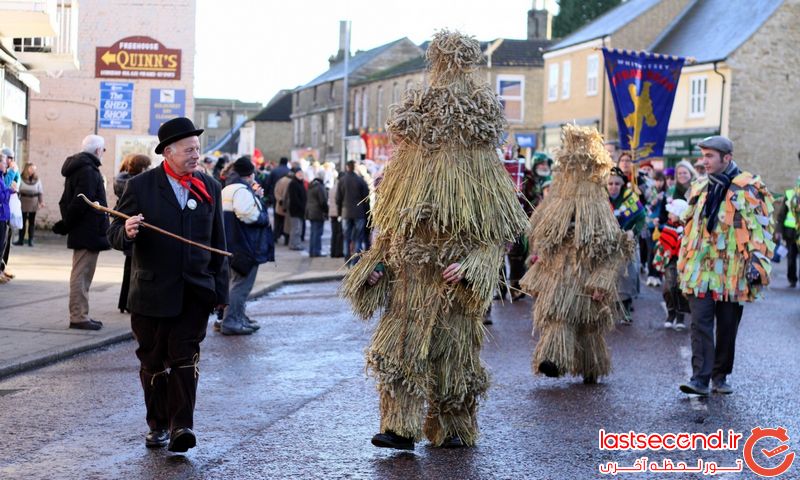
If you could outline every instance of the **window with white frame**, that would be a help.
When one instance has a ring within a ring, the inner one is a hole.
[[[707,76],[698,76],[691,79],[690,90],[690,104],[689,117],[704,117],[706,112],[707,94]]]
[[[598,55],[590,55],[587,59],[587,89],[586,94],[589,96],[597,95],[599,82],[599,59]]]
[[[571,79],[571,60],[567,60],[562,63],[562,84],[561,99],[567,99],[570,97]]]
[[[360,108],[361,106],[361,95],[359,90],[354,91],[354,105],[353,128],[357,129],[362,125],[360,124],[361,118]]]
[[[298,145],[304,145],[305,143],[305,117],[301,117],[299,120],[299,140]]]
[[[548,76],[548,101],[556,101],[558,98],[558,87],[559,67],[559,63],[554,63],[550,65]]]
[[[408,79],[410,80],[406,80],[405,85],[405,90],[406,92],[410,90],[412,87],[412,80]]]
[[[369,125],[368,120],[369,122],[368,109],[368,93],[365,86],[362,90],[362,124],[361,122],[362,127],[366,129]]]
[[[383,87],[378,85],[377,92],[377,109],[376,113],[377,127],[382,129],[383,110],[384,106],[383,103]]]
[[[330,100],[334,100],[335,98],[335,82],[330,82],[329,99]]]
[[[522,122],[524,115],[523,107],[524,103],[524,76],[520,75],[498,75],[497,80],[497,92],[506,117],[506,120],[510,122]]]
[[[219,124],[221,116],[216,114],[217,113],[209,113],[207,117],[207,121],[206,126],[211,129],[219,128]]]
[[[299,119],[295,119],[293,123],[294,123],[294,146],[299,145],[300,142],[299,137],[299,131],[300,121]]]
[[[400,99],[400,87],[398,83],[394,82],[393,86],[392,97],[392,104],[393,104],[397,103]]]

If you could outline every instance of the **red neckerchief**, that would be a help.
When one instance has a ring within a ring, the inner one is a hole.
[[[173,171],[166,160],[162,162],[166,174],[176,180],[185,188],[195,195],[202,202],[204,197],[210,204],[214,202],[208,193],[202,180],[199,178],[194,177],[192,173],[180,176]],[[192,190],[193,186],[197,191]]]

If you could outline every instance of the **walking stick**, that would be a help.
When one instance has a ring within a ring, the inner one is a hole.
[[[167,231],[155,226],[142,221],[140,225],[187,244],[221,255],[231,257],[233,254],[229,252],[211,247],[185,238]],[[130,216],[99,204],[99,203],[91,201],[82,193],[77,196],[81,198],[91,207],[104,212],[108,214],[122,218],[126,220],[132,217]]]

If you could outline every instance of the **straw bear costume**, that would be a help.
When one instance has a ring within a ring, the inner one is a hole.
[[[580,375],[589,383],[610,372],[611,362],[604,336],[613,326],[617,311],[617,283],[619,270],[633,254],[634,243],[621,229],[610,208],[605,186],[612,162],[604,147],[601,135],[593,129],[567,125],[562,129],[562,149],[557,153],[552,191],[531,217],[529,229],[531,249],[539,257],[520,282],[522,288],[535,297],[533,330],[539,337],[532,364],[534,372],[554,376],[567,374]]]
[[[507,241],[511,242],[524,230],[526,219],[509,178],[495,151],[504,127],[503,109],[489,85],[478,83],[472,74],[483,57],[478,41],[460,34],[445,31],[437,33],[427,51],[430,87],[410,90],[401,105],[394,107],[387,125],[396,147],[379,188],[372,216],[379,237],[346,277],[342,290],[358,315],[366,320],[379,310],[383,311],[367,352],[367,367],[375,375],[380,396],[381,432],[390,431],[419,441],[423,433],[436,447],[449,437],[458,436],[466,446],[476,442],[478,398],[488,390],[489,378],[479,356],[483,338],[482,319],[490,303]],[[460,263],[464,280],[452,285],[445,282],[441,273],[451,263]],[[375,268],[385,268],[385,276],[372,287],[366,281]]]

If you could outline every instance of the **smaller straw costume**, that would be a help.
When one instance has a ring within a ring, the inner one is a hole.
[[[479,357],[483,338],[483,317],[490,304],[506,242],[512,242],[525,229],[526,219],[511,182],[495,151],[505,124],[502,108],[493,90],[472,74],[483,58],[478,41],[456,32],[438,31],[427,51],[430,87],[410,90],[400,105],[394,107],[387,125],[396,147],[377,192],[371,219],[379,235],[372,246],[348,273],[341,287],[357,315],[366,320],[378,310],[382,313],[366,355],[368,368],[376,378],[380,396],[381,434],[393,433],[407,439],[420,440],[423,434],[437,447],[456,437],[467,447],[475,444],[477,436],[477,405],[489,386],[489,377]],[[452,263],[460,263],[463,280],[454,284],[445,283],[442,273]],[[373,287],[368,285],[368,276],[376,269],[386,273]]]
[[[622,231],[609,206],[605,184],[613,162],[604,147],[602,137],[595,129],[568,125],[562,128],[562,148],[557,152],[551,192],[531,216],[529,228],[531,249],[538,258],[521,282],[522,289],[536,298],[533,313],[533,331],[539,338],[533,357],[533,372],[555,377],[567,374],[582,375],[586,383],[593,383],[611,371],[611,362],[604,335],[613,328],[617,305],[617,273],[633,254],[634,242]]]

